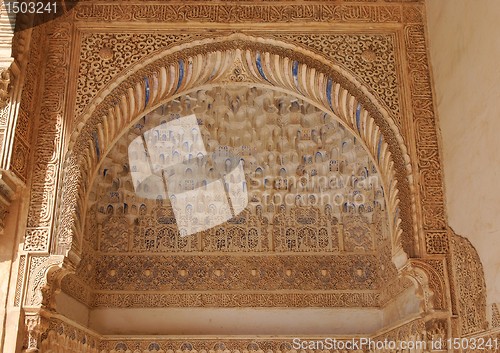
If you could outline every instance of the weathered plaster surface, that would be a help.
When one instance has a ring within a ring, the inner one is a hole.
[[[500,68],[498,61],[500,54],[500,27],[497,22],[500,15],[500,2],[496,0],[427,0],[426,4],[431,57],[437,100],[437,105],[442,135],[443,157],[448,216],[450,226],[459,234],[467,236],[478,251],[484,266],[489,303],[500,301],[500,219],[498,215],[500,211],[499,197],[500,193],[500,138]]]

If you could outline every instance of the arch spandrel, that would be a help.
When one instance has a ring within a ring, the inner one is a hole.
[[[184,45],[149,58],[109,85],[94,101],[83,115],[85,123],[73,134],[70,144],[71,153],[66,157],[68,183],[64,183],[58,236],[57,252],[65,252],[74,237],[72,233],[81,234],[82,222],[76,222],[77,218],[81,220],[85,202],[85,195],[90,183],[90,176],[95,174],[100,159],[114,143],[121,132],[135,120],[164,101],[201,86],[242,82],[266,86],[294,94],[333,114],[364,142],[378,166],[383,177],[387,203],[392,221],[391,231],[394,244],[393,255],[403,256],[397,265],[402,266],[406,257],[402,251],[401,242],[410,256],[416,253],[411,214],[411,190],[409,158],[403,140],[394,123],[389,116],[364,87],[345,71],[330,64],[316,54],[293,51],[290,46],[280,43],[264,44],[264,39],[233,35],[223,41],[206,40],[210,43],[197,42],[189,46]],[[78,244],[74,243],[73,248],[78,249]]]

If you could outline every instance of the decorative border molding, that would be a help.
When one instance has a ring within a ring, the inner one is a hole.
[[[334,307],[359,308],[379,307],[379,293],[344,292],[338,293],[333,292],[323,293],[288,293],[284,294],[270,293],[213,293],[205,293],[205,292],[185,294],[168,293],[152,294],[142,293],[96,293],[92,295],[90,306],[94,308],[104,307],[109,308],[149,308],[182,307],[214,307],[218,308],[227,307],[235,308],[240,307],[284,307],[289,308],[293,307],[300,308],[330,308]]]
[[[344,3],[330,4],[276,4],[257,3],[245,4],[228,2],[223,4],[198,3],[190,4],[183,3],[171,4],[149,4],[143,5],[104,3],[106,4],[80,2],[75,9],[75,18],[80,21],[117,22],[171,22],[186,23],[191,21],[205,23],[261,23],[334,22],[348,23],[352,22],[369,23],[400,23],[403,19],[402,8],[400,4],[348,4]]]

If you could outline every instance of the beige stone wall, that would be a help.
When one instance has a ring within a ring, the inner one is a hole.
[[[500,28],[498,21],[500,14],[500,0],[427,0],[426,4],[431,56],[438,112],[441,127],[448,217],[450,226],[459,234],[467,236],[478,251],[484,266],[489,303],[500,302],[500,117]]]

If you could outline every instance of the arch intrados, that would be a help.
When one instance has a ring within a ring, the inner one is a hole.
[[[376,168],[379,178],[385,191],[388,187],[382,177],[384,172],[380,169],[380,163],[374,157],[362,136],[355,130],[349,126],[336,114],[331,111],[327,111],[320,104],[309,98],[285,88],[277,87],[261,83],[245,82],[227,84],[222,83],[212,84],[208,84],[194,87],[163,99],[147,107],[136,114],[134,119],[127,123],[116,137],[107,144],[107,148],[102,154],[90,177],[90,183],[85,195],[83,224],[85,224],[87,215],[86,211],[88,207],[89,198],[100,169],[102,165],[113,148],[118,141],[129,132],[132,127],[146,115],[160,107],[170,102],[197,91],[205,89],[209,90],[213,88],[225,86],[240,87],[244,86],[251,87],[257,87],[265,89],[284,93],[290,96],[304,101],[310,104],[322,112],[329,115],[334,120],[335,120],[354,136],[363,147]],[[384,192],[384,198],[386,205],[385,211],[388,215],[392,215],[389,211],[390,196],[389,192]],[[394,248],[397,244],[393,244],[394,238],[391,236],[391,244]],[[319,126],[314,127],[319,128],[324,125]]]
[[[152,112],[161,106],[184,96],[200,90],[214,88],[223,86],[222,82],[217,84],[208,84],[191,88],[167,98],[153,105],[149,106],[140,113],[132,120],[124,126],[122,130],[113,140],[108,142],[108,148],[103,152],[101,157],[97,163],[89,179],[92,186],[98,173],[107,156],[115,145],[124,135],[128,133],[131,128],[146,115]],[[380,168],[379,164],[370,152],[369,148],[360,134],[344,122],[338,115],[331,111],[326,111],[321,105],[309,98],[287,89],[259,83],[247,82],[241,82],[227,85],[225,86],[242,87],[240,86],[256,87],[284,93],[296,98],[304,101],[312,105],[320,111],[329,115],[340,124],[354,136],[359,140],[356,142],[361,144],[367,153],[377,170],[377,172],[381,177],[383,172]],[[87,200],[92,189],[88,189],[86,195]],[[384,200],[388,203],[387,194],[384,192]]]
[[[384,190],[385,212],[388,216],[392,213],[389,212],[390,193],[385,191],[388,186],[384,183],[383,177],[383,172],[380,167],[378,162],[371,153],[369,148],[360,134],[349,126],[339,117],[335,113],[327,111],[316,102],[304,96],[283,88],[278,88],[273,86],[260,83],[244,82],[239,83],[227,84],[217,83],[219,84],[209,84],[201,86],[197,86],[164,99],[138,113],[134,119],[130,121],[114,139],[108,143],[108,148],[104,151],[102,151],[102,155],[89,178],[89,187],[85,193],[83,206],[84,214],[82,222],[83,226],[86,222],[87,212],[89,200],[93,187],[102,165],[118,141],[129,132],[131,128],[145,116],[163,105],[194,92],[201,90],[225,86],[238,87],[246,86],[249,87],[257,87],[265,89],[284,93],[295,98],[302,100],[312,105],[320,111],[328,115],[340,124],[353,136],[357,138],[357,143],[361,144],[377,171],[379,180],[382,184]],[[391,235],[391,246],[395,246],[398,244],[393,244],[393,238]],[[324,125],[314,127],[319,128]]]

